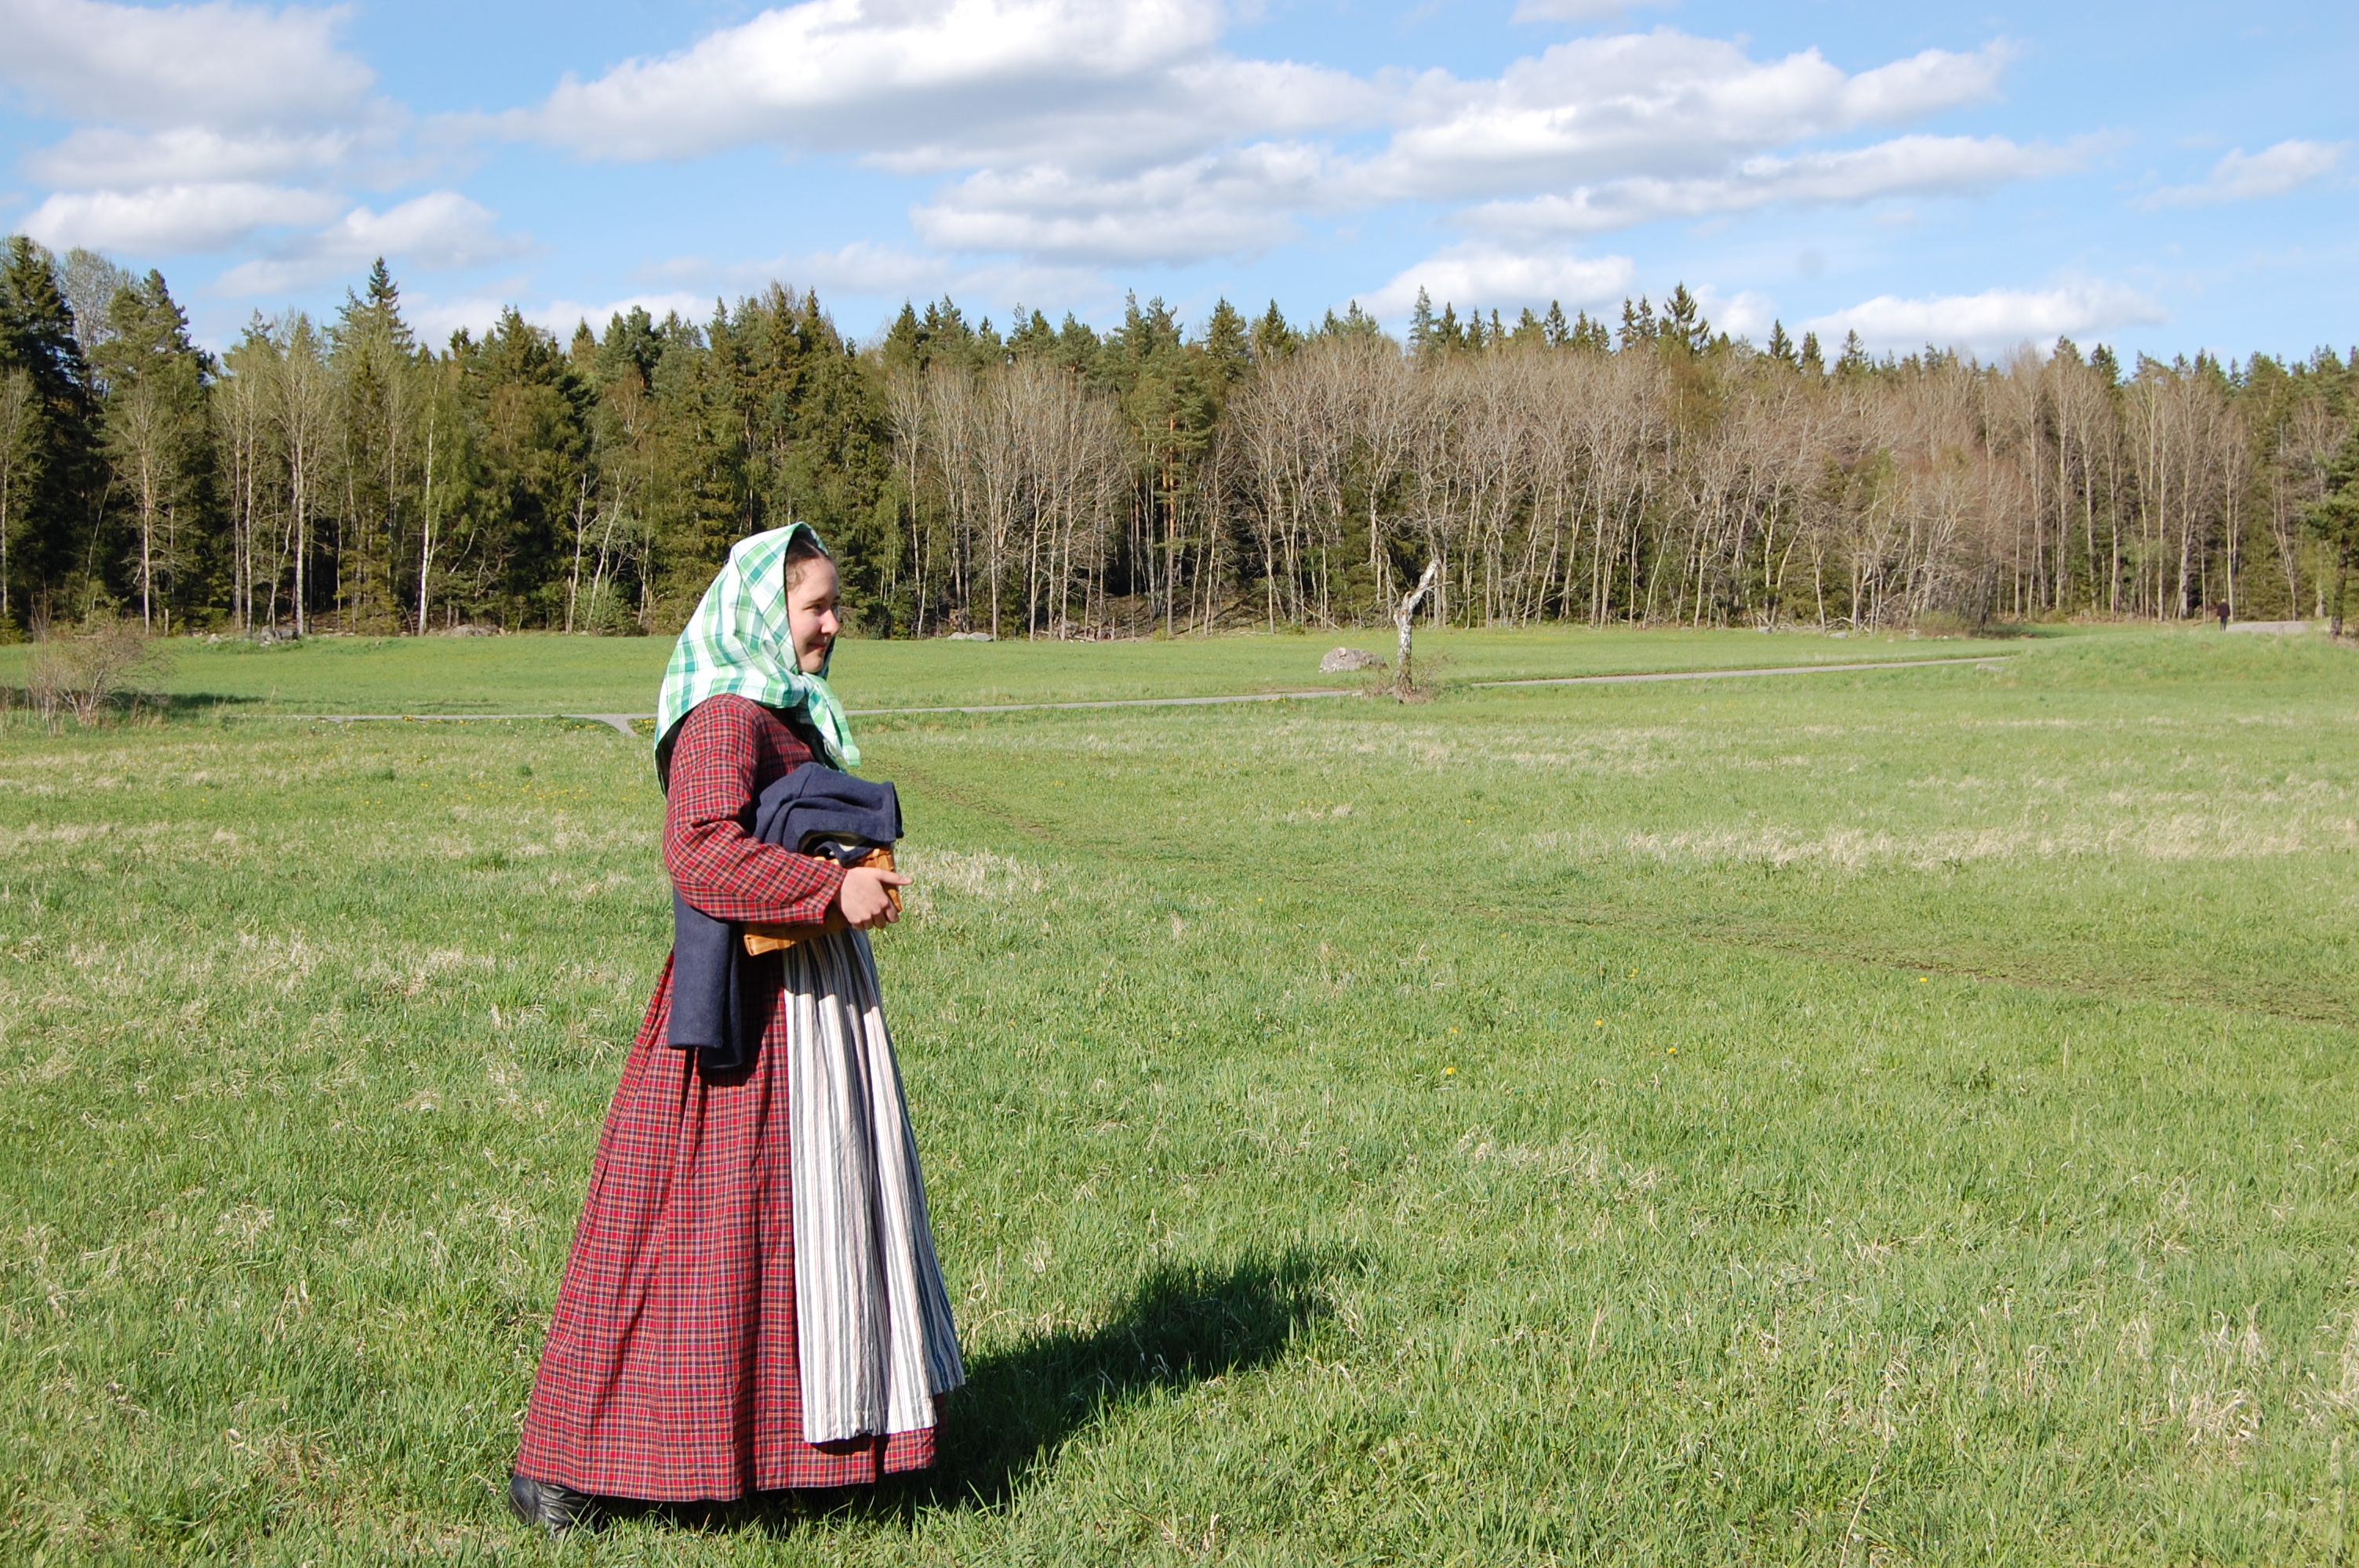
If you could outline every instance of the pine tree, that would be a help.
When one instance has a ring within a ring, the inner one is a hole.
[[[1454,304],[1446,302],[1440,318],[1434,322],[1430,335],[1432,345],[1439,350],[1455,351],[1466,346],[1466,338],[1454,309]]]
[[[1368,341],[1389,343],[1393,341],[1375,317],[1353,300],[1348,303],[1346,313],[1339,319],[1332,309],[1327,311],[1316,335],[1331,340],[1354,338]]]
[[[1836,374],[1843,376],[1854,376],[1866,373],[1874,368],[1874,363],[1856,330],[1853,329],[1847,332],[1842,353],[1835,366]]]
[[[136,527],[117,569],[125,571],[145,628],[168,633],[187,584],[201,573],[215,528],[208,395],[214,372],[212,358],[192,344],[186,315],[172,298],[161,273],[151,270],[145,278],[122,285],[107,308],[105,332],[98,335],[92,368],[105,392],[103,420],[105,449]]]
[[[1433,347],[1437,325],[1429,292],[1420,285],[1412,311],[1408,345],[1412,354],[1422,355]]]
[[[1256,363],[1263,365],[1272,364],[1292,353],[1299,344],[1299,335],[1288,325],[1274,297],[1264,315],[1256,324],[1253,335],[1253,355]]]
[[[879,357],[886,369],[920,371],[925,368],[925,329],[921,326],[912,303],[906,301],[878,348]]]
[[[1767,356],[1790,366],[1798,363],[1798,356],[1794,343],[1783,327],[1781,319],[1773,319],[1773,327],[1766,350]]]
[[[2331,631],[2338,638],[2343,632],[2346,589],[2354,557],[2359,554],[2359,428],[2354,429],[2327,467],[2323,496],[2308,509],[2305,519],[2310,532],[2327,546],[2333,574],[2330,601]]]
[[[9,238],[0,270],[0,375],[21,372],[27,395],[22,439],[27,456],[12,484],[9,554],[5,571],[13,589],[25,589],[32,617],[42,619],[60,595],[75,600],[74,610],[88,611],[104,591],[96,554],[105,470],[98,456],[98,427],[88,370],[76,340],[73,319],[50,254],[24,235]]]
[[[1641,296],[1635,308],[1625,297],[1619,336],[1619,347],[1625,351],[1641,345],[1651,345],[1658,336],[1654,312],[1646,296]]]
[[[1254,367],[1254,354],[1250,333],[1243,316],[1223,297],[1217,300],[1200,341],[1201,350],[1220,386],[1223,400],[1227,390],[1246,377]]]
[[[1802,370],[1813,375],[1823,375],[1825,369],[1821,346],[1814,331],[1806,331],[1800,346],[1799,365]]]
[[[1661,341],[1692,354],[1701,354],[1709,347],[1712,335],[1710,323],[1702,316],[1700,305],[1681,281],[1668,298],[1658,331]]]
[[[1068,311],[1060,329],[1060,361],[1069,369],[1086,375],[1096,375],[1103,345],[1095,330]]]
[[[1544,322],[1546,340],[1551,347],[1564,347],[1571,341],[1573,330],[1568,323],[1559,301],[1552,299]],[[1582,319],[1586,320],[1585,312]]]

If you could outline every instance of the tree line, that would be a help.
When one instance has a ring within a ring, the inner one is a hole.
[[[1564,622],[1868,628],[2060,617],[2338,616],[2359,525],[2359,355],[2121,362],[2065,341],[1989,363],[1939,350],[1880,358],[1774,328],[1761,347],[1712,328],[1688,290],[1624,304],[1619,323],[1526,309],[1514,320],[1420,298],[1403,342],[1356,307],[1311,326],[1219,304],[1192,332],[1162,302],[1132,303],[1111,331],[1018,308],[1005,332],[946,300],[904,310],[873,343],[847,340],[811,293],[776,285],[695,321],[634,309],[562,341],[508,309],[486,333],[421,344],[382,261],[330,319],[259,316],[218,356],[197,345],[162,276],[12,237],[0,262],[0,633],[130,618],[149,631],[417,633],[490,627],[633,634],[678,626],[734,538],[799,517],[838,552],[851,614],[869,634],[1089,637],[1379,622],[1431,565],[1426,615],[1459,626]]]

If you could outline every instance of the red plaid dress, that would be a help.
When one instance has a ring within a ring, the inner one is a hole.
[[[787,1008],[772,1007],[762,1046],[746,1070],[707,1078],[697,1072],[695,1054],[667,1044],[672,975],[668,959],[613,1100],[527,1414],[516,1472],[592,1495],[656,1500],[734,1499],[752,1491],[855,1485],[934,1462],[932,1429],[816,1446],[803,1441],[788,1142]],[[774,713],[742,697],[722,694],[699,704],[682,723],[672,756],[663,853],[674,883],[691,903],[720,919],[815,925],[833,904],[843,873],[834,864],[755,841],[748,832],[759,792],[812,753]],[[783,967],[766,963],[775,987]]]

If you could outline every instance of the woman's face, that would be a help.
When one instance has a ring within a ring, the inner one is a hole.
[[[841,627],[838,612],[838,570],[832,560],[818,558],[802,563],[802,570],[787,593],[790,636],[799,669],[808,674],[818,674],[826,665],[832,644]]]

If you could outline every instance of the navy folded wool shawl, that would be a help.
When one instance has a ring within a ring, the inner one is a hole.
[[[766,1022],[748,1008],[746,968],[755,961],[745,953],[738,924],[712,918],[674,892],[675,935],[669,1044],[674,1048],[698,1050],[701,1071],[730,1071],[745,1065]],[[797,767],[764,789],[756,803],[751,832],[756,840],[797,851],[813,836],[832,836],[888,847],[902,836],[902,824],[897,792],[890,782],[864,780],[813,762]]]

